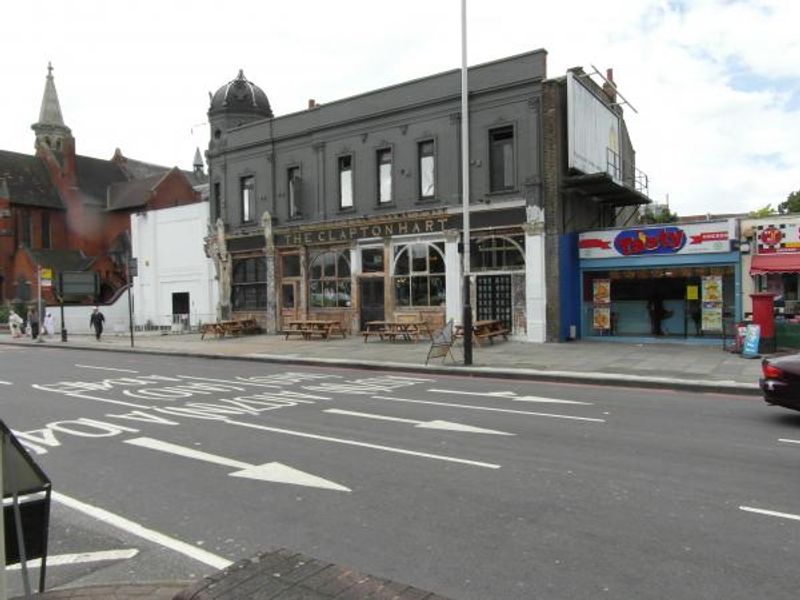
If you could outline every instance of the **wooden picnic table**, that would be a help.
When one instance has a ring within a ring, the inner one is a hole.
[[[372,321],[365,323],[365,329],[363,333],[365,343],[372,336],[379,337],[382,341],[386,339],[390,341],[395,341],[399,338],[406,341],[410,341],[413,337],[415,341],[419,341],[421,335],[426,335],[428,339],[432,339],[432,333],[427,322],[423,320],[417,321]]]
[[[259,329],[258,322],[254,319],[241,319],[225,320],[212,323],[203,323],[200,328],[201,332],[201,339],[204,339],[206,334],[213,333],[217,337],[223,337],[227,335],[237,336],[244,332],[245,333],[255,332]]]
[[[499,320],[478,320],[473,323],[473,339],[480,346],[482,341],[488,339],[493,345],[495,337],[502,336],[507,341],[510,330]],[[463,325],[456,325],[455,330],[455,337],[463,337],[464,333],[463,329]]]
[[[341,335],[342,339],[346,337],[346,333],[340,321],[336,320],[322,320],[297,319],[285,321],[287,328],[283,332],[287,341],[291,335],[297,335],[306,340],[318,336],[322,339],[327,340],[333,335]]]

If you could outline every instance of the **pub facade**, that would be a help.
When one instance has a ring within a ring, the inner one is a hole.
[[[310,101],[307,110],[275,118],[265,92],[244,77],[243,73],[213,94],[209,111],[211,134],[208,151],[211,219],[217,224],[206,240],[206,251],[215,261],[220,289],[219,317],[256,317],[268,332],[281,331],[290,319],[337,319],[353,334],[373,320],[394,320],[402,313],[413,313],[438,328],[451,318],[460,323],[462,300],[462,207],[460,157],[460,71],[452,71],[329,103]],[[566,79],[545,79],[546,51],[536,51],[470,68],[470,220],[471,298],[475,319],[500,319],[518,340],[540,341],[559,339],[558,309],[559,245],[565,231],[591,223],[614,224],[620,203],[575,198],[586,193],[584,184],[565,185],[572,174],[557,151],[568,143],[560,130],[568,115],[545,118],[548,103],[560,107],[566,97]]]

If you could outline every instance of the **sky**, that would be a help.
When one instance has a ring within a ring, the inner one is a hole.
[[[246,77],[264,89],[277,116],[305,109],[310,98],[322,104],[461,66],[460,0],[406,0],[390,3],[362,0],[249,1],[143,0],[136,2],[41,0],[5,3],[0,51],[0,149],[32,154],[34,138],[30,125],[37,121],[50,60],[65,122],[71,128],[79,154],[109,159],[118,146],[127,157],[190,170],[195,149],[207,147],[209,94],[244,70]],[[468,61],[470,66],[541,48],[547,49],[547,77],[559,77],[572,67],[612,69],[619,91],[636,111],[625,105],[625,118],[636,153],[637,167],[648,175],[650,197],[681,215],[744,212],[779,203],[800,187],[800,83],[800,3],[795,0],[627,0],[535,2],[531,0],[468,0]]]

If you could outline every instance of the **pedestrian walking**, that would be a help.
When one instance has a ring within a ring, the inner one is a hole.
[[[44,331],[49,339],[53,337],[54,331],[54,318],[51,312],[47,312],[43,324]]]
[[[103,331],[103,325],[105,320],[104,315],[100,312],[99,307],[95,306],[91,315],[90,320],[90,327],[94,327],[96,338],[99,342]]]
[[[8,321],[11,333],[13,338],[18,338],[22,337],[22,333],[21,328],[24,321],[15,311],[11,310],[9,314]]]
[[[37,340],[39,333],[39,318],[36,307],[29,309],[28,314],[28,324],[30,328],[30,332],[32,340]]]

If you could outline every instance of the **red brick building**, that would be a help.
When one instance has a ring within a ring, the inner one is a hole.
[[[0,303],[29,301],[37,297],[37,265],[54,271],[98,271],[101,283],[100,301],[109,301],[125,287],[124,257],[130,250],[130,213],[196,202],[201,199],[194,187],[204,182],[201,159],[193,173],[128,159],[117,149],[110,161],[77,154],[75,139],[63,119],[52,73],[52,67],[48,66],[48,73],[38,122],[31,126],[35,134],[35,155],[30,155],[0,150]],[[43,290],[43,296],[50,302],[55,300],[49,290]]]

